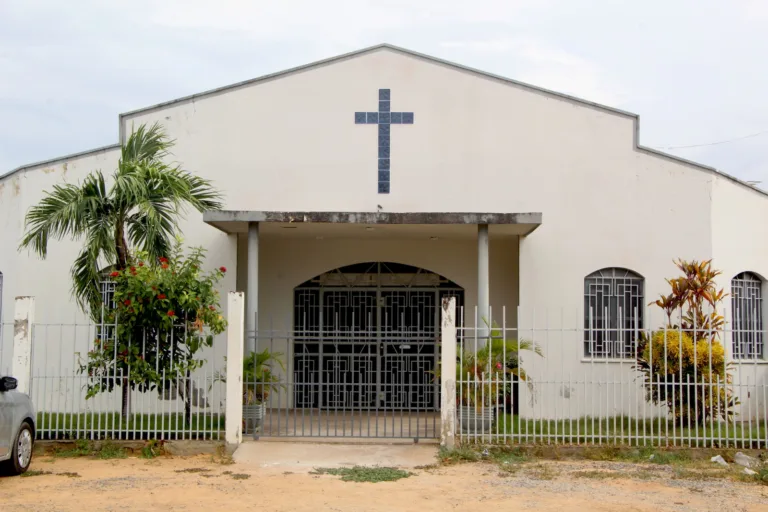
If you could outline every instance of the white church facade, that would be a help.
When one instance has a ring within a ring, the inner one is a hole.
[[[529,371],[542,383],[599,367],[605,379],[632,381],[632,342],[624,336],[634,328],[657,328],[665,321],[661,311],[647,305],[669,289],[665,279],[678,275],[672,260],[712,260],[726,293],[751,296],[741,315],[755,334],[746,344],[729,334],[724,341],[729,359],[749,366],[752,384],[768,384],[763,302],[768,274],[768,241],[759,228],[768,217],[768,193],[718,171],[639,145],[639,116],[387,45],[379,46],[119,115],[120,143],[135,126],[159,122],[176,142],[172,155],[185,169],[209,179],[224,195],[224,210],[190,214],[180,223],[185,245],[206,247],[209,267],[228,267],[221,291],[245,291],[248,330],[269,333],[296,379],[322,379],[323,356],[345,332],[368,332],[370,337],[355,340],[374,351],[375,380],[386,378],[387,332],[409,332],[409,338],[395,340],[393,354],[425,350],[436,358],[441,297],[454,296],[463,307],[461,325],[472,326],[484,315],[543,346],[544,358],[531,358]],[[27,210],[57,183],[79,181],[96,168],[110,173],[117,165],[119,144],[15,169],[0,179],[0,323],[11,323],[15,296],[35,296],[37,323],[69,324],[83,317],[70,295],[69,269],[80,245],[76,242],[51,243],[47,260],[17,250]],[[587,326],[613,330],[596,344],[589,336]],[[328,344],[300,333],[325,328]],[[321,398],[292,396],[291,400],[317,407]],[[540,390],[562,400],[564,386]],[[765,407],[765,397],[749,397],[757,407]],[[637,396],[621,407],[629,411],[637,405]],[[545,399],[521,407],[549,407]],[[729,297],[727,322],[734,321]],[[45,349],[67,353],[64,345]]]

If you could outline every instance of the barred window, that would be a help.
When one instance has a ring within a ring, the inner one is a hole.
[[[584,292],[584,348],[586,357],[603,358],[630,358],[635,356],[636,339],[643,324],[644,282],[643,277],[629,270],[620,268],[604,268],[585,277]]]
[[[764,344],[763,321],[762,279],[751,272],[743,272],[734,277],[731,282],[731,298],[733,321],[733,359],[755,359],[763,357]]]

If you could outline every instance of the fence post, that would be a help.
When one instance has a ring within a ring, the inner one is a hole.
[[[456,297],[444,297],[441,306],[441,366],[440,370],[441,378],[441,446],[452,450],[455,446],[456,424],[456,358],[457,352],[456,319]]]
[[[22,296],[15,298],[14,323],[13,354],[11,374],[18,382],[17,391],[24,393],[29,393],[31,388],[31,360],[32,328],[34,321],[34,317],[35,301],[34,297]]]
[[[228,292],[227,361],[225,439],[228,444],[240,444],[242,440],[242,424],[243,368],[245,304],[243,292]]]

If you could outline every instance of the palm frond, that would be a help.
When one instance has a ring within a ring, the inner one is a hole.
[[[137,129],[133,130],[127,141],[121,148],[121,163],[120,168],[131,162],[153,160],[160,160],[168,155],[170,149],[173,145],[174,141],[168,138],[160,124],[156,122],[148,128],[146,125],[140,125]]]
[[[102,277],[98,268],[99,252],[97,246],[93,245],[86,245],[74,262],[71,270],[72,278],[72,293],[81,309],[84,311],[89,311],[95,320],[98,320],[98,314],[101,309],[102,301],[100,284]]]
[[[86,233],[89,220],[93,215],[109,216],[111,212],[106,197],[106,189],[103,175],[98,170],[87,177],[80,186],[72,184],[54,185],[52,192],[46,194],[40,203],[30,208],[25,219],[25,234],[18,249],[30,248],[41,257],[45,258],[47,254],[47,244],[50,239],[60,239],[67,237],[78,239]]]

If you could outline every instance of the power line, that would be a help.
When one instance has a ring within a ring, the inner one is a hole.
[[[677,149],[681,149],[711,146],[729,143],[738,141],[759,136],[764,134],[768,134],[768,130],[763,131],[740,137],[726,140],[708,143],[690,145],[678,146],[654,147],[654,149],[670,150]]]

